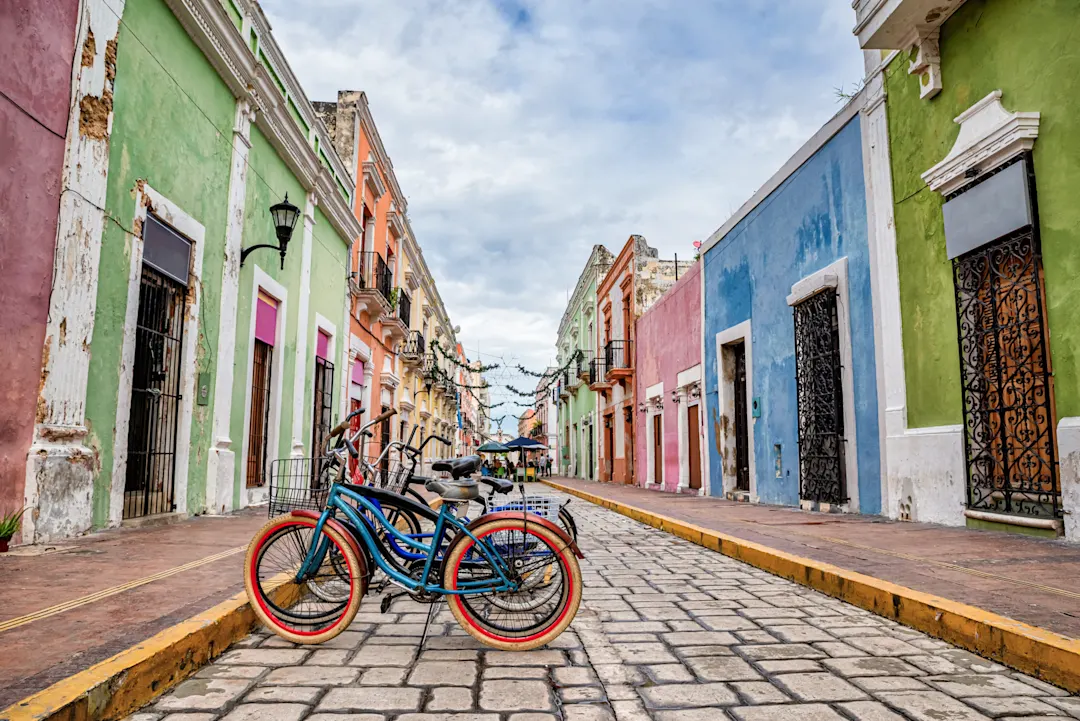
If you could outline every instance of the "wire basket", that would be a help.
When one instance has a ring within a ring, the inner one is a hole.
[[[406,480],[411,476],[415,467],[415,462],[405,455],[397,451],[391,451],[385,458],[370,457],[363,471],[363,482],[368,485],[388,490],[394,492],[401,492],[405,485]]]
[[[320,511],[325,508],[329,490],[337,474],[337,465],[332,459],[324,457],[315,458],[286,458],[273,461],[270,466],[269,495],[269,504],[268,515],[272,517],[295,510],[311,510]]]
[[[552,496],[532,495],[526,495],[523,501],[519,498],[492,508],[491,511],[519,511],[523,510],[551,521],[557,521],[561,505],[558,498]]]

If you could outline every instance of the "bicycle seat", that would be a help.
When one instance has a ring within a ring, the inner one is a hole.
[[[439,472],[449,472],[455,480],[476,472],[481,467],[481,460],[479,456],[474,455],[459,458],[438,460],[432,463],[432,471]]]
[[[487,476],[480,479],[480,480],[492,488],[496,493],[505,494],[513,490],[514,486],[513,481]]]
[[[479,498],[480,494],[478,485],[474,480],[456,481],[433,479],[426,482],[425,487],[428,491],[438,494],[444,501],[470,501]]]

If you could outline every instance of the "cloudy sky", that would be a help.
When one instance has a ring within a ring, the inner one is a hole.
[[[504,358],[539,370],[553,361],[559,318],[593,245],[600,242],[616,253],[632,232],[642,234],[665,257],[691,257],[693,240],[705,240],[839,107],[837,88],[850,91],[862,76],[861,56],[851,30],[855,18],[849,0],[305,0],[261,0],[278,40],[311,100],[333,100],[339,89],[366,90],[376,122],[408,200],[410,220],[468,355],[488,363]],[[494,372],[494,400],[512,399],[499,382],[525,387],[536,381]],[[503,427],[511,430],[517,410],[504,407],[492,415],[510,411]]]

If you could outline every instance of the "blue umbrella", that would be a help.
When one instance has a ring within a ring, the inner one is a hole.
[[[517,438],[504,444],[509,449],[519,451],[519,464],[523,461],[525,451],[534,450],[547,450],[547,446],[533,439],[523,436]]]

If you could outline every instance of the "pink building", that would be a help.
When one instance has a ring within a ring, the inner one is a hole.
[[[636,424],[635,443],[635,481],[638,485],[658,490],[702,494],[704,422],[701,398],[702,367],[701,362],[701,263],[696,263],[646,312],[636,322],[636,403],[640,422]]]

